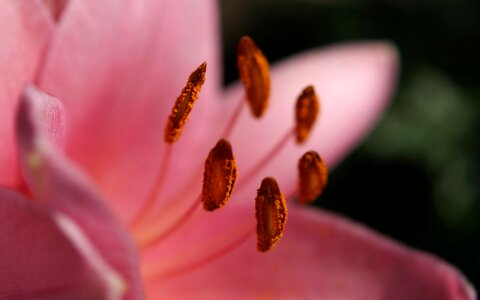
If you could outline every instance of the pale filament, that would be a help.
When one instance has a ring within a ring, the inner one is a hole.
[[[200,207],[202,202],[201,199],[202,195],[200,194],[191,204],[187,210],[183,213],[174,221],[165,228],[163,229],[157,226],[150,224],[155,231],[150,232],[150,234],[143,239],[140,237],[138,241],[139,246],[143,249],[149,248],[159,242],[164,240],[177,230],[189,220],[196,210]]]
[[[146,199],[142,205],[139,211],[131,222],[129,227],[134,228],[138,226],[147,217],[155,203],[158,196],[162,190],[166,178],[167,172],[169,168],[171,155],[173,146],[172,144],[166,144],[166,147],[162,157],[160,166],[156,177],[153,185]]]
[[[187,247],[187,250],[170,258],[162,259],[162,263],[158,263],[154,265],[150,265],[148,269],[142,271],[143,277],[147,280],[153,280],[161,278],[167,278],[172,276],[179,275],[210,263],[230,253],[239,247],[250,238],[256,234],[256,228],[251,226],[251,222],[245,222],[237,226],[235,230],[229,230],[215,239],[211,239],[204,242],[196,247]],[[185,261],[190,257],[195,256],[195,253],[209,253],[202,257],[199,257],[182,265],[181,263]],[[165,261],[173,262],[170,267],[165,267]],[[226,242],[232,236],[238,237],[234,239]]]
[[[256,163],[255,163],[253,168],[240,177],[237,184],[236,183],[236,188],[239,189],[256,177],[261,170],[268,165],[268,163],[272,161],[284,148],[290,140],[294,137],[295,133],[295,128],[291,128],[293,129],[288,130],[268,152]]]
[[[242,110],[245,105],[246,101],[245,97],[242,97],[230,118],[230,119],[222,135],[221,136],[222,138],[227,139],[235,127],[238,122],[237,122]]]

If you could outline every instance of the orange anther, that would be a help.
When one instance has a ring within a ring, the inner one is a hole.
[[[185,86],[182,90],[180,95],[178,96],[167,121],[164,138],[165,142],[172,143],[177,140],[182,132],[193,106],[194,102],[198,99],[201,88],[205,80],[205,78],[207,63],[203,62],[194,72],[191,73]]]
[[[319,109],[319,102],[317,96],[312,85],[306,87],[298,98],[296,105],[296,137],[298,143],[303,143],[308,136],[315,122],[318,115]]]
[[[301,157],[298,164],[299,176],[299,201],[304,204],[307,204],[312,202],[321,194],[325,187],[327,183],[328,175],[328,170],[326,165],[317,152],[313,151],[308,151]]]
[[[206,160],[203,180],[202,199],[204,208],[208,211],[212,211],[225,205],[229,198],[233,190],[237,177],[237,169],[231,146],[229,142],[223,139],[222,138],[210,152]]]
[[[271,177],[267,177],[263,179],[260,187],[257,192],[256,202],[257,238],[257,249],[262,252],[265,252],[272,249],[278,241],[283,235],[284,228],[287,218],[288,213],[286,203],[284,196],[280,191],[279,187],[275,179]]]
[[[257,117],[261,117],[265,110],[268,104],[268,100],[270,92],[270,83],[269,64],[266,58],[249,36],[243,36],[238,43],[237,54],[237,66],[240,79],[245,87],[246,95],[252,114]]]

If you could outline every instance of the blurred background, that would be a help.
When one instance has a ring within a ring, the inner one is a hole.
[[[251,35],[272,63],[302,50],[348,40],[369,39],[390,40],[398,46],[401,57],[401,73],[398,89],[392,105],[371,135],[342,165],[331,173],[326,191],[316,205],[350,217],[409,245],[438,255],[461,269],[475,286],[480,290],[480,55],[480,1],[476,0],[359,0],[355,1],[343,0],[221,0],[225,75],[225,84],[237,78],[235,58],[237,40],[244,34]]]

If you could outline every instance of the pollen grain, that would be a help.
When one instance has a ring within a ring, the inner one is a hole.
[[[312,150],[305,153],[300,159],[298,164],[299,178],[299,202],[303,204],[307,204],[313,202],[323,191],[327,183],[328,177],[328,170],[326,165],[318,153]]]
[[[260,187],[257,192],[257,196],[255,200],[257,227],[257,249],[261,252],[265,252],[273,249],[276,244],[283,234],[288,212],[284,195],[282,194],[276,181],[273,177],[267,177],[263,179]]]
[[[231,145],[228,141],[221,139],[210,152],[206,160],[204,172],[202,194],[202,201],[205,210],[212,211],[224,206],[229,199],[233,190],[237,177],[237,168]]]
[[[319,111],[319,101],[317,96],[314,90],[313,86],[309,85],[304,89],[300,95],[297,100],[296,107],[296,139],[298,143],[303,143],[307,138],[317,118]]]
[[[244,86],[247,98],[252,114],[257,118],[263,115],[268,105],[268,100],[270,92],[270,82],[269,65],[268,61],[261,51],[250,37],[246,36],[243,36],[238,43],[237,54],[237,66],[240,79]]]

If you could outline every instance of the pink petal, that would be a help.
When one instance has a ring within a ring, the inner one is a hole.
[[[16,151],[14,144],[14,117],[17,104],[17,100],[21,90],[26,83],[35,79],[36,73],[41,63],[44,50],[52,29],[52,24],[38,2],[39,1],[0,1],[0,40],[3,41],[0,50],[0,69],[3,73],[0,77],[0,135],[2,139],[2,150],[0,156],[0,185],[12,187],[19,185],[19,172]]]
[[[264,118],[259,121],[251,117],[248,110],[244,109],[231,139],[239,167],[239,180],[258,163],[286,133],[294,127],[294,109],[296,100],[303,88],[310,84],[313,85],[320,99],[320,115],[305,145],[297,145],[292,137],[279,154],[270,160],[269,165],[260,172],[247,188],[249,192],[244,198],[254,198],[256,186],[264,176],[275,176],[285,194],[290,194],[296,188],[297,165],[299,157],[308,150],[316,150],[325,160],[331,169],[358,144],[373,127],[389,102],[395,83],[398,60],[396,49],[391,44],[376,42],[358,43],[342,44],[301,54],[275,65],[272,74],[272,93],[269,107]],[[237,102],[243,91],[236,85],[228,91],[227,96],[233,102]],[[229,103],[230,107],[237,104]]]
[[[234,251],[210,264],[180,275],[147,282],[147,294],[150,299],[156,299],[157,295],[167,298],[188,299],[323,299],[392,299],[452,299],[475,299],[475,291],[458,271],[441,260],[398,244],[348,220],[328,213],[301,208],[291,208],[285,236],[270,253],[260,253],[255,250],[255,242],[252,238]]]
[[[128,284],[127,299],[141,299],[143,294],[138,272],[138,264],[135,250],[125,230],[105,206],[103,200],[87,177],[77,169],[55,148],[47,137],[41,125],[43,108],[47,104],[51,104],[48,96],[38,91],[33,92],[27,89],[21,99],[17,120],[18,137],[22,169],[35,199],[55,210],[62,212],[76,222],[108,264],[121,274]]]
[[[191,72],[204,61],[208,62],[208,77],[199,102],[212,101],[219,90],[220,82],[217,22],[215,1],[119,1],[113,0],[100,1],[94,0],[80,1],[72,0],[65,9],[50,50],[45,68],[40,81],[41,88],[62,100],[71,114],[71,142],[68,146],[68,155],[85,167],[121,217],[128,218],[146,196],[159,166],[161,153],[164,147],[163,132],[167,115]],[[210,122],[196,122],[196,126],[189,124],[190,132],[181,139],[188,140],[189,152],[193,154],[196,145],[204,142],[204,135],[209,131],[201,129],[213,126]],[[206,120],[214,109],[205,103],[195,108],[193,119]],[[186,169],[192,164],[185,162],[178,167]]]
[[[104,263],[72,221],[65,216],[47,210],[43,207],[27,200],[12,191],[0,189],[0,218],[2,222],[0,229],[0,299],[120,299],[123,292],[122,282],[120,277]]]

